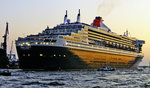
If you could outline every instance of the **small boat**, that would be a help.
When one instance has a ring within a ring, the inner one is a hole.
[[[8,70],[0,70],[0,76],[11,76],[11,72]]]
[[[96,70],[98,71],[115,71],[116,69],[112,67],[108,66],[103,67]]]

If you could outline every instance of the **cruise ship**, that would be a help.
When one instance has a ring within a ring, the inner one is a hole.
[[[117,69],[135,69],[142,60],[143,56],[144,56],[142,52],[142,45],[146,42],[143,40],[138,40],[137,38],[128,36],[128,31],[124,32],[124,34],[123,35],[119,35],[111,31],[111,29],[106,26],[103,22],[103,21],[102,17],[95,17],[95,18],[91,24],[87,24],[82,22],[80,22],[80,9],[77,15],[77,21],[75,22],[70,22],[70,19],[67,18],[68,15],[66,10],[66,14],[64,17],[64,22],[52,28],[47,27],[47,28],[40,33],[39,33],[35,35],[29,35],[25,37],[19,37],[16,41],[16,47],[19,59],[19,64],[21,69],[46,69],[50,70],[69,69],[87,69],[92,70],[100,68],[105,66],[109,66],[113,67]]]

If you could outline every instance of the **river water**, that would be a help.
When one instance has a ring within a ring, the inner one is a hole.
[[[150,88],[150,69],[145,69],[144,71],[128,70],[107,71],[103,72],[99,71],[26,71],[15,69],[10,69],[11,73],[12,71],[12,76],[0,76],[0,88],[119,88],[138,88],[136,87],[143,88]]]

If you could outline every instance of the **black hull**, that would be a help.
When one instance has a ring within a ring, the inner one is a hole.
[[[90,52],[79,50],[75,52],[72,52],[73,49],[69,48],[62,47],[50,46],[37,46],[25,47],[17,46],[17,50],[19,59],[19,64],[21,69],[45,69],[49,70],[72,69],[97,69],[99,68],[107,65],[110,66],[117,68],[123,68],[128,69],[132,67],[136,68],[143,57],[137,57],[121,56],[123,61],[125,59],[122,57],[126,57],[128,61],[129,62],[123,63],[125,64],[120,63],[120,60],[114,60],[115,64],[113,64],[109,61],[113,61],[109,57],[105,59],[107,60],[101,61],[99,60],[104,59],[106,58],[100,58],[101,57],[101,53],[95,52]],[[115,55],[105,54],[105,56],[109,56],[113,58],[120,56],[121,55]],[[97,60],[94,60],[95,57],[89,57],[93,55],[88,55],[90,54],[96,54],[92,56],[97,56]],[[78,52],[78,56],[77,54]],[[100,55],[98,56],[96,55]],[[88,63],[89,62],[91,63]]]
[[[82,59],[79,59],[79,57],[75,55],[68,50],[68,48],[61,47],[41,46],[33,46],[29,49],[25,50],[26,49],[22,49],[19,47],[17,47],[17,49],[19,60],[19,64],[21,69],[46,69],[50,70],[67,69],[88,69],[91,67],[89,67],[85,64],[86,63],[80,60]],[[40,54],[43,54],[43,56],[40,56]]]

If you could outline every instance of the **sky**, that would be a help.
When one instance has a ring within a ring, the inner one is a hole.
[[[10,50],[12,40],[13,41],[17,40],[18,37],[24,37],[31,34],[37,34],[42,31],[48,26],[52,28],[57,25],[61,23],[63,23],[65,12],[67,9],[68,11],[68,18],[72,21],[70,22],[75,22],[77,18],[78,10],[79,8],[81,11],[81,22],[88,23],[86,24],[91,24],[96,16],[102,16],[105,24],[114,32],[120,35],[122,35],[127,29],[130,33],[131,34],[128,36],[135,37],[141,40],[145,40],[145,44],[143,45],[143,49],[144,57],[140,65],[149,65],[150,59],[150,34],[149,36],[150,30],[150,0],[0,0],[0,42],[3,42],[2,36],[4,35],[6,23],[7,22],[9,23],[9,27],[8,48],[8,53]],[[16,53],[15,44],[14,42],[13,47],[13,53]]]

